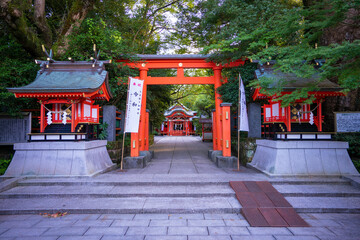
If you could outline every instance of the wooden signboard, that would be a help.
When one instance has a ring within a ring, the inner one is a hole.
[[[360,132],[360,112],[335,112],[335,131],[338,132]]]

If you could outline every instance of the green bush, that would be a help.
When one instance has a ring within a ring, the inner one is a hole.
[[[360,133],[340,133],[335,135],[335,140],[340,141],[344,141],[349,143],[349,148],[348,150],[350,157],[354,157],[360,159]]]
[[[0,159],[0,175],[3,175],[8,167],[11,161],[11,159]]]
[[[354,164],[358,171],[360,171],[360,133],[339,133],[335,135],[334,139],[338,141],[342,141],[347,142],[349,143],[349,147],[348,152]]]

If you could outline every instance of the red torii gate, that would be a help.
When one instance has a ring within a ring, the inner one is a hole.
[[[146,129],[147,123],[146,105],[147,85],[165,85],[188,84],[212,84],[216,89],[226,82],[226,79],[222,79],[221,72],[223,68],[236,67],[244,64],[244,60],[237,60],[224,65],[212,62],[207,62],[208,55],[138,55],[136,56],[141,59],[135,63],[124,60],[118,59],[117,62],[121,62],[126,65],[132,68],[138,68],[140,72],[138,79],[144,80],[144,85],[140,120],[139,133],[131,133],[131,156],[135,157],[139,156],[139,151],[145,151],[149,150],[148,129]],[[223,150],[223,156],[231,156],[230,110],[228,105],[224,106],[223,108],[224,115],[222,112],[220,94],[215,91],[215,113],[213,119],[214,132],[213,133],[213,150]],[[188,77],[184,76],[184,69],[212,69],[214,73],[214,76],[204,77]],[[177,69],[177,77],[152,77],[147,74],[150,69]],[[223,128],[226,121],[226,126],[228,126],[224,132]]]

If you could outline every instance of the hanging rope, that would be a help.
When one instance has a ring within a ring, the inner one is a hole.
[[[301,109],[297,112],[299,123],[301,124],[300,114],[302,115],[304,113],[310,113],[313,117],[313,111],[315,111],[320,105],[323,101],[324,100],[320,100],[320,101],[317,105],[317,106],[312,109],[308,111],[304,111]]]
[[[62,123],[65,125],[66,124],[67,112],[65,111],[69,110],[72,105],[71,105],[67,108],[65,110],[57,111],[53,111],[49,109],[45,106],[46,105],[41,103],[42,106],[48,111],[47,116],[47,124],[50,125],[51,125],[52,121],[52,114],[51,116],[52,112],[54,114],[61,114],[62,118]]]
[[[47,111],[52,113],[56,114],[60,113],[61,114],[71,108],[71,105],[67,108],[65,110],[57,111],[53,111],[49,109],[43,104],[41,104]]]

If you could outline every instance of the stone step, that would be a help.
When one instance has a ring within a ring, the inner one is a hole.
[[[73,185],[65,186],[61,185],[19,186],[10,189],[0,193],[0,198],[35,198],[58,197],[85,197],[104,198],[109,197],[114,198],[137,197],[234,197],[235,193],[228,184],[207,184],[205,185],[158,185],[154,186],[146,185],[124,186],[112,185],[101,186],[97,185],[92,186],[86,185]],[[273,186],[286,197],[360,197],[360,190],[350,185],[326,185],[322,184],[318,185],[282,185],[274,184]]]
[[[299,213],[360,213],[360,198],[356,197],[285,197],[288,201],[295,209]]]
[[[77,185],[84,186],[88,185],[91,186],[133,186],[142,185],[155,186],[184,185],[201,186],[210,184],[217,185],[228,185],[230,181],[268,181],[273,184],[280,185],[350,185],[350,181],[339,178],[288,178],[270,179],[254,178],[250,176],[248,178],[243,176],[235,178],[218,178],[214,176],[211,177],[198,175],[194,177],[190,174],[188,175],[180,175],[178,176],[170,175],[164,178],[158,177],[151,175],[151,177],[142,175],[141,178],[137,177],[127,176],[120,178],[115,175],[114,180],[105,179],[79,178],[33,178],[22,180],[17,183],[20,186],[73,186]]]
[[[53,197],[87,197],[104,198],[109,197],[113,198],[136,197],[215,197],[234,197],[235,195],[234,191],[227,185],[208,184],[202,186],[180,185],[166,186],[162,185],[156,186],[148,186],[150,185],[141,186],[76,186],[19,186],[0,193],[0,198],[30,198]]]
[[[111,213],[166,213],[170,214],[181,213],[240,213],[241,206],[235,197],[212,197],[196,198],[186,197],[180,198],[176,197],[168,198],[155,198],[151,197],[143,198],[107,198],[77,197],[55,197],[57,198],[4,199],[0,199],[0,214],[32,214],[60,212],[66,212],[74,214]],[[350,198],[334,197],[285,197],[298,213],[360,213],[360,203],[359,198],[349,197]]]
[[[33,214],[57,212],[66,212],[74,214],[109,213],[132,213],[130,214],[139,213],[219,213],[239,213],[241,206],[234,197],[224,198],[226,197],[186,198],[101,198],[103,199],[95,198],[82,197],[80,198],[43,198],[21,199],[0,199],[0,214]]]
[[[291,185],[286,185],[272,184],[276,189],[286,197],[360,197],[360,189],[357,188],[351,185],[339,185],[325,184],[303,185],[299,184]]]

